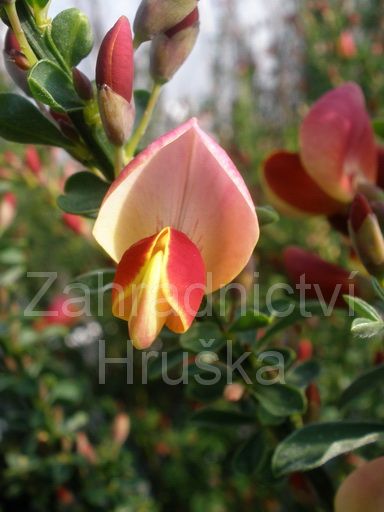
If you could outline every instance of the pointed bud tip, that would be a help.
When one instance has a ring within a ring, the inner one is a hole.
[[[357,194],[354,199],[351,206],[350,211],[350,215],[349,215],[352,228],[354,232],[358,232],[360,229],[364,221],[368,215],[372,214],[372,209],[370,205],[365,196],[361,194]]]

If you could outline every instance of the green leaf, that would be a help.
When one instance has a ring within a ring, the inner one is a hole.
[[[36,7],[40,9],[46,7],[50,0],[27,0],[28,4],[32,7]]]
[[[227,383],[227,369],[224,365],[212,363],[212,364],[207,363],[203,365],[204,364],[199,363],[199,367],[196,366],[195,370],[192,369],[189,376],[189,380],[187,388],[187,396],[192,399],[202,402],[210,402],[218,399],[222,397],[224,389]]]
[[[82,171],[71,176],[67,181],[65,185],[65,194],[58,197],[58,204],[61,209],[68,213],[83,215],[89,215],[97,213],[103,199],[109,188],[110,184],[109,184],[90,172]]]
[[[255,384],[253,390],[254,394],[265,409],[273,415],[283,417],[298,413],[304,413],[306,406],[306,399],[303,393],[295,387],[279,383],[268,385]]]
[[[344,390],[340,398],[339,403],[341,407],[345,407],[355,400],[360,398],[362,394],[367,392],[384,384],[384,365],[382,365],[369,370],[361,375],[352,382],[349,387]]]
[[[38,144],[70,148],[71,144],[69,140],[64,137],[54,124],[49,121],[31,102],[24,98],[15,94],[6,93],[0,95],[0,136],[9,141],[24,144]]]
[[[52,20],[51,36],[58,50],[70,68],[75,66],[91,52],[94,42],[92,27],[87,16],[77,8],[70,8],[63,11]]]
[[[346,453],[366,445],[376,442],[384,433],[384,424],[357,422],[331,422],[327,423],[322,423],[312,424],[294,432],[280,443],[276,449],[273,458],[272,464],[275,475],[279,476],[298,471],[307,471],[321,466],[336,456]]]
[[[249,310],[234,322],[230,328],[228,332],[239,332],[256,329],[261,327],[265,327],[271,323],[271,318],[265,314],[260,312],[256,310]]]
[[[87,288],[91,294],[99,292],[101,290],[105,290],[113,283],[116,271],[116,268],[107,268],[103,269],[100,269],[83,274],[76,277],[70,284],[75,284],[79,283],[87,287]]]
[[[372,278],[372,284],[375,292],[378,298],[380,298],[383,302],[384,300],[384,289],[376,278]]]
[[[28,77],[28,83],[31,91],[35,99],[47,105],[57,111],[62,112],[69,112],[81,109],[85,106],[78,96],[75,90],[71,78],[56,64],[47,60],[41,60],[31,70]]]
[[[256,356],[260,361],[263,365],[278,366],[282,357],[284,369],[288,369],[293,363],[296,359],[297,355],[293,349],[284,347],[271,347],[266,350],[259,353]]]
[[[318,362],[314,360],[310,360],[302,363],[298,365],[288,374],[287,378],[287,382],[291,385],[304,388],[308,386],[312,382],[319,376],[321,368]]]
[[[357,318],[352,322],[351,332],[356,336],[363,339],[370,338],[382,334],[384,330],[384,323],[382,320],[378,321],[374,321],[363,318]]]
[[[185,354],[179,349],[168,351],[166,354],[166,359],[161,356],[166,353],[162,352],[158,358],[149,360],[147,375],[149,381],[154,381],[159,379],[163,374],[169,375],[170,371],[182,365],[185,360]]]
[[[368,319],[374,321],[380,321],[383,319],[376,309],[365,301],[359,298],[354,296],[344,295],[343,297],[348,306],[360,317]]]
[[[374,119],[372,123],[373,129],[376,135],[377,135],[381,138],[384,138],[384,120],[382,119]]]
[[[197,322],[185,333],[180,336],[180,345],[186,350],[193,353],[199,353],[203,351],[218,352],[225,344],[226,340],[225,336],[217,325],[212,322]]]
[[[257,215],[259,222],[260,227],[263,227],[272,223],[278,222],[280,219],[280,217],[277,211],[271,206],[264,206],[262,207],[257,207],[256,210]]]
[[[234,470],[247,476],[254,475],[261,473],[264,468],[268,458],[269,449],[268,448],[269,444],[263,432],[257,432],[241,445],[237,450],[234,456],[232,463]]]
[[[230,411],[207,408],[198,411],[191,417],[191,421],[200,425],[216,427],[236,427],[248,424],[255,425],[255,417],[250,415],[245,414],[235,411]]]
[[[284,308],[278,310],[280,313],[273,322],[269,328],[267,328],[265,333],[259,340],[259,345],[264,343],[281,331],[284,330],[300,321],[303,321],[314,316],[324,316],[324,305],[323,305],[317,301],[307,301],[304,305],[304,309],[302,312],[300,304],[292,301],[284,300],[277,303]],[[289,311],[289,314],[285,314],[284,311]]]

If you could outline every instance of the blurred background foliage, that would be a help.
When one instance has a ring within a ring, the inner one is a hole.
[[[63,178],[75,169],[59,152],[43,149],[23,151],[2,142],[0,195],[2,202],[2,221],[15,215],[0,237],[0,511],[26,511],[195,512],[254,511],[267,512],[313,510],[310,491],[299,475],[294,478],[276,480],[258,454],[241,450],[254,431],[250,425],[204,427],[191,422],[189,417],[206,402],[226,411],[231,406],[220,390],[211,400],[181,385],[171,386],[157,382],[127,385],[125,365],[108,365],[106,385],[99,385],[97,339],[106,338],[108,357],[126,357],[126,326],[108,317],[108,303],[103,318],[80,318],[70,320],[61,314],[53,319],[27,318],[22,313],[44,282],[40,278],[25,277],[26,272],[58,272],[58,278],[38,306],[60,312],[64,287],[82,273],[111,266],[92,241],[89,221],[65,218],[54,203],[63,186]],[[259,180],[259,168],[266,154],[278,148],[297,149],[297,128],[309,104],[328,89],[350,79],[362,85],[372,117],[383,117],[384,75],[382,71],[384,40],[384,6],[382,0],[318,0],[292,3],[292,8],[275,26],[268,53],[272,69],[267,82],[253,56],[252,44],[234,11],[234,1],[222,2],[217,41],[213,41],[215,58],[211,72],[218,89],[200,107],[200,113],[190,110],[183,97],[182,115],[197,114],[215,132],[249,182],[257,204],[266,204]],[[337,403],[340,393],[359,372],[383,361],[380,340],[365,343],[350,336],[350,318],[339,312],[326,322],[316,318],[292,327],[272,340],[275,345],[293,348],[297,353],[308,340],[312,358],[319,363],[320,373],[315,378],[322,404],[313,414],[320,419],[341,418]],[[306,247],[330,261],[349,265],[349,249],[342,236],[332,231],[325,219],[293,220],[282,217],[279,223],[264,229],[256,254],[262,305],[267,288],[276,282],[287,282],[281,259],[282,249],[291,243]],[[371,394],[349,416],[364,414],[384,419],[383,403]],[[157,111],[158,122],[151,136],[175,121],[165,100]],[[232,407],[245,414],[253,410],[246,398]],[[350,462],[346,457],[341,466],[331,468],[336,482]],[[175,348],[177,341],[166,333],[162,339],[167,350]],[[10,87],[5,78],[1,88]],[[311,405],[320,406],[317,398]],[[262,455],[268,461],[271,453]]]

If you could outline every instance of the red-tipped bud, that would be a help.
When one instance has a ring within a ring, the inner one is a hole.
[[[99,107],[102,120],[106,133],[112,144],[119,146],[123,145],[128,139],[132,130],[134,119],[133,90],[134,67],[132,34],[128,19],[123,15],[105,37],[100,48],[96,68],[96,82],[99,92]]]
[[[130,419],[128,415],[124,413],[119,413],[114,419],[112,436],[114,441],[119,445],[123,445],[128,437],[130,433],[131,427],[131,423]]]
[[[188,16],[197,6],[197,0],[142,0],[137,12],[134,22],[135,41],[137,45],[142,42],[150,40],[155,36],[161,33],[165,32],[178,24]]]
[[[189,15],[180,22],[163,33],[158,34],[153,40],[151,47],[150,71],[155,82],[162,83],[168,82],[183,64],[191,52],[196,42],[199,31],[199,14],[197,6]]]
[[[37,150],[34,146],[27,146],[25,153],[25,162],[26,166],[30,169],[35,176],[38,177],[41,175],[42,165],[41,161],[40,156]]]
[[[362,263],[370,274],[376,277],[380,278],[384,276],[384,240],[378,220],[366,198],[362,194],[357,194],[351,206],[349,220],[349,230],[353,246]]]
[[[30,95],[27,79],[27,72],[30,68],[28,60],[22,52],[20,46],[14,33],[11,29],[8,29],[5,39],[4,46],[4,56],[5,66],[9,75],[12,79],[26,94]]]
[[[12,223],[16,215],[17,207],[17,202],[16,197],[11,193],[9,192],[3,195],[0,199],[0,232],[6,230]]]
[[[297,352],[297,356],[299,361],[306,361],[312,358],[313,354],[313,345],[310,339],[303,339],[299,341]]]
[[[332,264],[313,254],[298,247],[292,246],[285,249],[283,256],[283,263],[288,276],[303,300],[314,299],[339,307],[347,307],[343,297],[344,294],[351,295],[359,295],[360,293],[355,281],[345,269],[336,265]]]
[[[73,81],[75,89],[80,98],[85,101],[89,101],[93,99],[94,95],[92,84],[88,77],[77,68],[73,68],[72,71]]]
[[[374,353],[373,362],[374,365],[377,366],[384,364],[384,352],[383,350],[379,350]]]
[[[240,383],[231,383],[233,384],[228,384],[224,389],[223,396],[226,401],[231,402],[236,402],[240,401],[243,397],[246,391],[246,388]]]
[[[348,30],[344,30],[340,35],[337,42],[337,49],[340,56],[347,59],[355,57],[357,53],[357,49],[354,37],[352,32]]]
[[[91,464],[95,464],[97,461],[97,455],[94,448],[90,442],[86,434],[82,432],[78,432],[76,436],[76,440],[77,452],[81,455]]]
[[[61,132],[69,139],[75,142],[79,142],[79,136],[71,120],[67,114],[63,113],[56,112],[50,109],[50,114],[51,116],[57,124]]]

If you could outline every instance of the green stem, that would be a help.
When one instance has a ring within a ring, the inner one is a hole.
[[[11,3],[5,5],[5,10],[14,33],[20,46],[22,52],[28,60],[31,67],[37,63],[37,59],[32,49],[29,44],[22,28],[16,7],[15,0]]]
[[[139,144],[146,132],[153,114],[156,105],[160,95],[161,89],[161,84],[155,83],[153,87],[147,107],[139,124],[135,132],[126,147],[125,152],[127,159],[132,159]]]
[[[124,167],[125,161],[125,155],[124,146],[116,146],[115,149],[115,163],[114,161],[115,167],[115,176],[117,177],[120,173]]]

